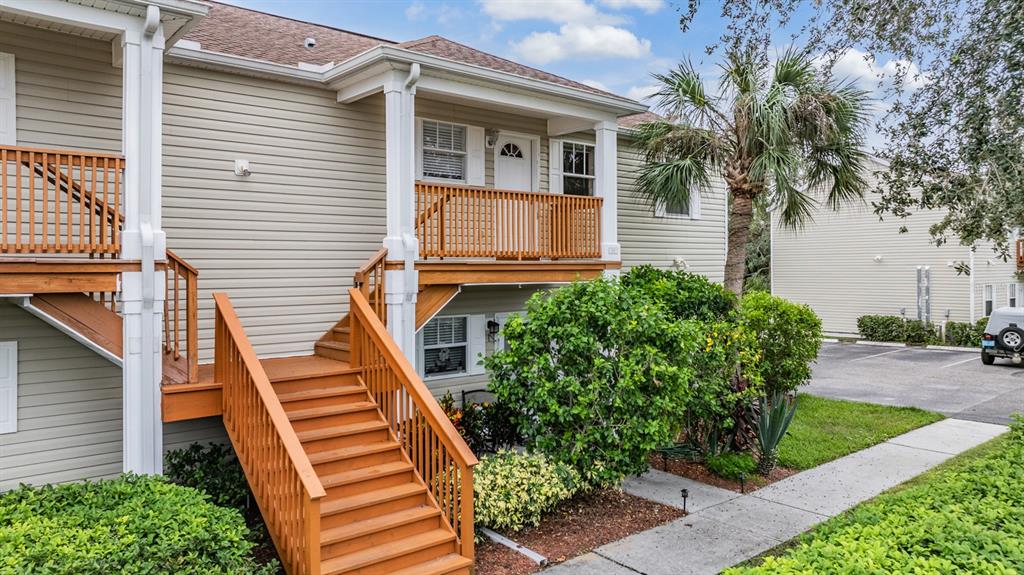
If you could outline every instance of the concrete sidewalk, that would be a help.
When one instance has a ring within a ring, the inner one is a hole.
[[[918,475],[954,456],[1008,431],[1004,426],[963,420],[947,419],[905,434],[875,446],[790,477],[747,495],[742,495],[655,470],[625,483],[624,488],[629,493],[681,508],[680,489],[689,489],[689,516],[601,547],[590,553],[543,571],[544,575],[670,575],[715,574],[789,540],[819,523]]]

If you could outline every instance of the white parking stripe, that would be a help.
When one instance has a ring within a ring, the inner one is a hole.
[[[859,361],[891,354],[900,353],[908,350],[910,348],[902,348],[898,349],[880,353],[871,355],[857,358],[850,360],[852,362]]]
[[[972,361],[975,361],[979,359],[977,356],[973,356],[947,365],[942,366],[941,369],[944,369],[958,365]]]

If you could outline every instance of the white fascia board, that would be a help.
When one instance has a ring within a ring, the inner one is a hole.
[[[547,132],[548,136],[553,137],[561,136],[578,132],[588,131],[594,128],[594,122],[591,120],[563,116],[549,119],[547,120]]]
[[[196,49],[174,46],[167,51],[168,62],[189,65],[196,67],[222,70],[237,73],[241,71],[253,76],[269,78],[307,85],[322,86],[324,73],[316,71],[304,70],[294,66],[273,63],[261,60],[247,58],[200,49]]]
[[[142,31],[143,20],[136,16],[79,5],[57,0],[0,0],[0,11],[20,14],[24,16],[65,23],[69,25],[80,26],[115,33],[121,33],[127,30],[136,31]]]
[[[617,115],[627,115],[647,111],[647,106],[636,102],[589,92],[545,81],[528,78],[475,65],[460,62],[390,46],[377,46],[358,55],[340,64],[325,74],[325,81],[330,84],[351,73],[382,60],[390,60],[407,64],[418,63],[426,69],[432,69],[472,78],[488,85],[496,83],[533,92],[540,92],[562,99],[570,99],[603,109],[613,108]]]
[[[425,93],[429,92],[478,101],[485,105],[489,103],[530,112],[537,112],[555,116],[567,116],[588,119],[592,128],[595,121],[615,121],[615,112],[577,104],[568,100],[540,97],[534,94],[508,90],[480,83],[424,74],[417,83],[417,93]]]

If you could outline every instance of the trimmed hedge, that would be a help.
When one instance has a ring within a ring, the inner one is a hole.
[[[552,509],[559,503],[573,496],[579,487],[580,475],[568,465],[554,462],[541,454],[528,454],[511,451],[500,451],[495,454],[484,456],[474,471],[474,512],[476,525],[504,531],[517,531],[527,526],[535,526],[539,524],[542,514]]]
[[[908,320],[900,316],[884,315],[866,315],[858,318],[857,322],[858,330],[863,338],[872,341],[920,344],[946,344],[965,347],[975,347],[979,346],[988,318],[981,318],[974,324],[950,321],[945,324],[945,338],[940,338],[938,326],[918,320]]]
[[[887,493],[827,522],[799,540],[798,544],[779,556],[768,556],[759,566],[734,568],[724,571],[725,575],[765,575],[823,573],[949,573],[1001,574],[1020,573],[1024,567],[1024,464],[1024,424],[1019,419],[1009,435],[984,454],[934,473],[908,488]]]
[[[967,322],[947,322],[945,327],[946,331],[946,341],[952,345],[964,347],[977,347],[980,345],[988,319],[989,318],[985,317],[980,319],[974,324]]]
[[[240,575],[277,573],[277,564],[257,565],[251,554],[253,544],[246,539],[249,532],[241,515],[235,510],[216,506],[201,491],[172,484],[160,477],[127,475],[117,479],[37,488],[24,486],[0,496],[0,574],[93,575],[125,574],[130,575]]]

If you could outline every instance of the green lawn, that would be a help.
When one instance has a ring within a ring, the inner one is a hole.
[[[808,533],[757,559],[725,571],[725,575],[773,575],[813,573],[847,573],[870,574],[904,573],[971,574],[1008,574],[1024,572],[1024,425],[1017,424],[1012,432],[970,451],[923,475],[820,525]]]
[[[915,408],[894,407],[816,397],[801,393],[798,397],[798,407],[787,436],[780,445],[779,465],[795,469],[809,469],[876,444],[906,432],[942,419],[942,415]]]

